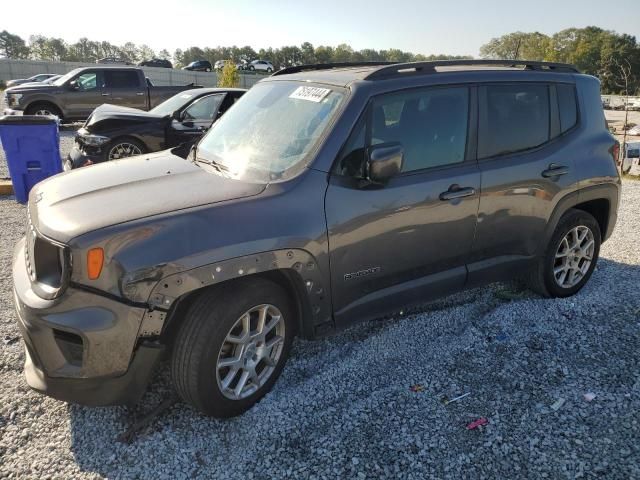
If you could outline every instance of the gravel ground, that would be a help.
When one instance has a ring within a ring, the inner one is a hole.
[[[128,444],[116,440],[137,419],[171,395],[166,366],[162,368],[138,408],[85,408],[66,404],[31,392],[22,377],[24,356],[11,302],[11,248],[24,231],[24,207],[0,196],[0,428],[0,478],[300,478],[594,478],[621,479],[640,478],[640,298],[635,290],[640,284],[640,251],[637,246],[640,229],[640,181],[625,180],[618,224],[613,237],[602,247],[600,263],[590,282],[577,297],[548,301],[526,291],[507,295],[501,285],[460,293],[429,305],[425,311],[398,318],[368,322],[317,342],[295,341],[291,359],[272,392],[245,416],[224,421],[205,418],[179,402],[157,417]],[[465,425],[484,416],[489,425],[469,431]],[[467,397],[446,405],[441,400],[469,392]],[[584,393],[596,394],[592,401],[584,400]],[[418,383],[424,390],[410,391]]]
[[[0,478],[292,478],[596,478],[619,479],[640,478],[640,299],[635,290],[640,284],[640,252],[636,246],[640,227],[640,182],[626,180],[618,225],[613,237],[603,246],[601,261],[589,284],[577,297],[547,301],[524,291],[507,301],[500,285],[460,293],[430,305],[426,311],[399,318],[368,322],[318,342],[296,341],[290,361],[272,392],[252,410],[238,418],[222,421],[202,417],[180,402],[170,408],[127,445],[116,440],[138,416],[171,394],[166,368],[162,369],[137,410],[70,406],[29,391],[22,377],[23,352],[11,304],[10,247],[23,232],[24,208],[9,199],[0,200],[2,218],[0,264],[0,338],[6,340],[0,346]],[[483,416],[489,420],[487,427],[469,431],[464,426]],[[470,396],[444,406],[442,396],[453,398],[468,391]],[[582,397],[586,392],[597,395],[590,403]],[[424,391],[410,391],[413,384],[422,384]]]

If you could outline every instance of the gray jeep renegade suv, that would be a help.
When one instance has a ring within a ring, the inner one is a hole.
[[[383,316],[464,288],[523,275],[543,297],[565,297],[581,290],[596,266],[600,245],[614,229],[621,185],[615,163],[618,145],[606,128],[597,80],[568,65],[529,62],[467,61],[375,65],[321,65],[289,68],[259,82],[220,119],[184,160],[167,150],[61,174],[39,184],[31,193],[28,208],[28,233],[16,246],[13,268],[15,304],[26,347],[26,379],[32,388],[59,399],[93,405],[136,402],[147,385],[155,364],[164,355],[170,358],[174,386],[182,398],[206,414],[225,417],[243,413],[270,390],[283,369],[295,335],[310,339],[358,320]]]

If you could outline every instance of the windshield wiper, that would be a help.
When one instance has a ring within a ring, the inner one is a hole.
[[[224,176],[228,176],[229,168],[222,164],[213,160],[206,160],[202,158],[197,157],[197,155],[194,155],[194,163],[201,163],[212,167]]]

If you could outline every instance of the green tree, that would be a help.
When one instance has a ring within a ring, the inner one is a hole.
[[[218,77],[218,87],[223,88],[234,88],[238,87],[240,83],[240,79],[238,71],[235,62],[227,59],[224,63],[224,66]]]
[[[31,35],[29,38],[29,48],[30,50],[29,57],[36,60],[41,59],[47,59],[47,40],[45,36],[39,35]]]
[[[141,61],[145,60],[149,60],[152,59],[156,57],[156,55],[153,49],[151,49],[148,45],[144,44],[137,48],[137,59],[138,57]]]
[[[171,55],[167,49],[162,49],[158,54],[158,58],[165,60],[171,60]]]
[[[136,46],[133,42],[126,42],[121,48],[120,46],[121,55],[124,59],[133,62],[135,62],[139,60],[138,48]]]
[[[313,45],[309,42],[305,42],[301,44],[300,49],[302,56],[302,62],[306,64],[312,64],[316,63],[315,51]]]
[[[340,44],[334,49],[332,57],[332,61],[338,63],[343,62],[347,62],[351,61],[353,54],[353,49],[349,45],[345,44]]]
[[[538,32],[527,33],[518,31],[504,35],[500,37],[491,39],[488,43],[481,46],[480,50],[480,54],[483,58],[504,59],[510,60],[515,59],[542,60],[546,58],[549,47],[549,37]]]
[[[182,67],[186,65],[186,63],[184,63],[184,52],[180,49],[176,49],[174,52],[173,57],[176,67]]]
[[[0,55],[8,58],[25,59],[29,57],[29,48],[27,47],[25,42],[20,36],[9,33],[7,30],[3,30],[0,34]]]

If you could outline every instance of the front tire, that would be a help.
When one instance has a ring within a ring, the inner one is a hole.
[[[546,297],[567,297],[575,294],[587,283],[595,268],[598,259],[601,242],[601,234],[599,224],[591,214],[581,210],[570,209],[560,220],[554,232],[544,255],[537,262],[531,271],[527,282],[531,289]]]
[[[57,116],[62,121],[62,115],[59,109],[54,105],[49,103],[41,102],[30,105],[26,108],[24,113],[27,115],[50,115]]]
[[[142,154],[146,152],[145,146],[139,141],[135,139],[126,137],[122,137],[114,140],[107,146],[106,159],[108,161],[120,159]]]
[[[271,390],[285,365],[295,333],[295,325],[288,295],[279,285],[261,278],[253,278],[205,292],[193,302],[178,334],[172,359],[171,372],[176,391],[184,401],[205,414],[221,418],[233,417],[249,409]]]

